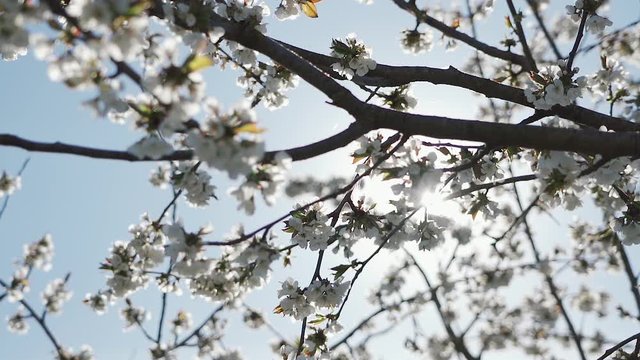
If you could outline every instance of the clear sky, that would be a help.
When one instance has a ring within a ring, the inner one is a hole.
[[[49,317],[50,325],[62,343],[77,349],[81,344],[90,343],[99,359],[147,359],[147,344],[137,329],[123,334],[117,305],[100,318],[80,302],[85,294],[104,287],[104,274],[97,268],[114,241],[128,239],[127,227],[137,222],[143,211],[157,216],[171,198],[170,191],[153,188],[146,180],[154,164],[99,160],[63,155],[32,153],[0,146],[0,169],[13,175],[26,159],[31,158],[22,178],[22,189],[11,197],[7,211],[0,220],[0,278],[7,280],[13,271],[12,262],[22,254],[23,244],[37,240],[45,233],[52,233],[56,254],[51,272],[34,274],[28,299],[39,305],[39,294],[50,280],[71,273],[70,284],[74,294],[61,315]],[[56,141],[108,149],[125,149],[140,136],[127,125],[117,125],[96,117],[80,103],[93,96],[93,92],[76,92],[47,80],[46,65],[29,56],[14,62],[0,62],[0,108],[0,133],[8,133],[39,141]],[[402,54],[399,43],[400,31],[414,26],[412,19],[387,0],[376,0],[372,6],[366,6],[351,0],[324,0],[318,4],[320,17],[314,20],[306,18],[280,23],[274,18],[270,19],[269,35],[328,55],[331,37],[343,37],[353,31],[373,49],[373,58],[380,63],[429,65],[435,67],[458,66],[471,52],[462,44],[454,53],[445,53],[438,43],[432,52],[415,57]],[[265,134],[268,149],[282,149],[315,141],[344,129],[351,121],[344,113],[324,103],[324,95],[303,84],[290,93],[290,106],[274,112],[258,107],[260,125],[269,131]],[[214,175],[220,199],[205,209],[191,209],[180,203],[180,215],[190,229],[211,222],[215,228],[214,237],[218,238],[227,233],[230,226],[239,222],[252,229],[288,211],[293,203],[286,201],[268,209],[260,203],[256,216],[249,218],[233,211],[236,203],[225,193],[231,183],[220,174]],[[424,85],[415,88],[419,106],[416,112],[473,119],[478,98],[454,89]],[[34,323],[27,337],[10,334],[4,324],[0,328],[0,359],[48,359],[52,357],[52,347]],[[230,347],[241,347],[248,360],[273,358],[266,346],[271,336],[264,330],[242,329],[237,313],[232,313],[226,344]],[[297,254],[292,270],[275,272],[269,286],[248,297],[247,302],[269,313],[277,303],[275,290],[288,275],[307,281],[313,271],[306,264],[308,257]],[[350,161],[342,151],[295,164],[291,174],[313,174],[325,177],[350,170]],[[208,91],[228,107],[236,103],[242,98],[241,91],[234,85],[236,73],[208,69],[204,75],[209,80]],[[364,314],[357,311],[365,307],[366,288],[384,273],[384,262],[393,262],[393,256],[388,256],[369,269],[369,273],[358,286],[347,308],[346,327]],[[187,294],[169,302],[169,317],[179,308],[194,312],[194,323],[198,324],[215,305],[191,300]],[[640,8],[637,2],[614,0],[614,28],[636,18]],[[481,26],[483,39],[491,39],[501,32],[505,10],[499,3],[489,22]],[[159,304],[159,292],[153,286],[133,296],[135,304],[146,306],[156,315]],[[390,334],[389,346],[380,346],[381,358],[393,359],[402,342],[403,329]],[[277,316],[270,316],[269,320],[290,338],[294,338],[300,326]],[[15,305],[4,301],[0,305],[0,317],[2,321],[15,311]],[[598,219],[590,210],[582,210],[571,214],[563,214],[562,222],[568,222],[578,214]],[[551,221],[540,219],[550,226],[539,233],[556,239]],[[425,319],[440,331],[440,322],[431,314]],[[627,291],[622,287],[613,287],[613,291]],[[273,8],[277,1],[269,0],[268,4]]]

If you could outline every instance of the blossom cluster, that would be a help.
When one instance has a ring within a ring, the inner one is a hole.
[[[148,285],[151,280],[150,273],[157,273],[155,280],[160,290],[166,292],[181,293],[180,278],[193,294],[211,300],[231,301],[249,290],[263,285],[268,279],[271,263],[279,257],[279,253],[269,244],[261,240],[248,238],[235,246],[231,246],[217,259],[207,257],[204,237],[213,230],[208,227],[204,227],[195,232],[187,232],[181,222],[161,225],[152,220],[145,214],[139,224],[133,225],[128,229],[133,238],[127,242],[117,241],[110,250],[111,254],[102,265],[102,269],[108,271],[107,280],[107,289],[86,297],[84,301],[98,313],[103,313],[107,304],[119,298],[123,298]],[[171,265],[169,272],[159,272],[154,270],[164,263],[167,257]],[[242,227],[237,229],[230,237],[230,241],[244,238]]]
[[[24,246],[24,252],[21,261],[16,263],[17,269],[14,273],[13,277],[6,288],[9,301],[14,302],[24,299],[24,294],[30,290],[28,278],[34,268],[45,271],[50,271],[54,248],[51,235],[45,234],[42,238],[35,242]],[[53,293],[55,289],[51,288],[48,292]]]
[[[336,308],[340,305],[344,296],[349,288],[350,282],[345,282],[339,281],[331,282],[325,279],[314,280],[309,286],[303,289],[299,286],[297,281],[290,278],[282,283],[281,290],[278,290],[278,296],[281,300],[275,311],[294,318],[300,320],[314,313],[317,308],[331,309]]]
[[[182,189],[186,192],[185,195],[187,201],[190,205],[198,207],[206,206],[211,198],[216,198],[214,192],[216,188],[215,186],[211,184],[211,175],[205,171],[198,168],[197,163],[189,162],[182,162],[177,165],[171,177],[171,181],[176,189]]]
[[[575,68],[570,71],[566,68],[566,62],[561,61],[558,66],[550,66],[546,67],[537,73],[531,73],[531,81],[529,87],[523,91],[528,101],[533,104],[536,109],[545,110],[551,109],[554,105],[567,106],[575,102],[577,98],[582,97],[582,91],[587,84],[587,78],[582,76],[573,80],[573,76],[579,69]]]
[[[238,209],[244,210],[248,215],[252,215],[255,210],[255,194],[259,192],[267,205],[274,205],[278,191],[284,186],[285,178],[285,171],[290,167],[291,159],[285,152],[279,152],[274,157],[273,161],[269,163],[263,163],[255,165],[252,171],[246,176],[246,180],[237,187],[230,189],[230,194],[235,197],[238,202]]]
[[[50,271],[54,246],[50,235],[46,234],[40,239],[30,244],[25,245],[22,258],[16,264],[18,268],[9,282],[0,280],[0,284],[5,291],[0,297],[2,300],[6,296],[9,302],[18,302],[19,304],[15,313],[7,317],[7,327],[10,332],[18,334],[26,334],[29,329],[29,320],[37,321],[39,326],[43,327],[45,331],[50,332],[46,321],[49,314],[57,315],[61,314],[63,305],[72,297],[72,293],[68,288],[69,273],[65,278],[54,279],[47,284],[41,295],[43,309],[37,314],[33,304],[29,304],[25,294],[30,291],[30,277],[35,269]],[[60,346],[56,351],[56,358],[62,360],[93,360],[92,348],[84,344],[78,351]]]
[[[13,194],[17,190],[21,189],[21,176],[13,176],[15,177],[10,176],[4,171],[0,177],[0,197],[7,196]]]
[[[574,5],[567,5],[566,8],[567,13],[575,22],[579,21],[582,16],[588,16],[586,23],[585,22],[586,29],[595,35],[602,34],[605,28],[613,24],[609,19],[598,15],[595,12],[602,2],[599,0],[576,0]]]
[[[377,94],[382,99],[384,104],[392,109],[400,111],[407,111],[413,108],[417,105],[417,100],[412,94],[410,90],[408,85],[404,85],[394,89],[388,93]]]
[[[244,73],[238,77],[237,82],[240,87],[245,88],[245,96],[249,99],[253,99],[251,103],[263,102],[264,106],[272,111],[288,104],[288,99],[285,92],[297,86],[299,80],[297,76],[282,66],[278,65],[265,65],[261,64],[258,66],[252,66],[249,69],[245,68]]]
[[[422,32],[416,29],[402,31],[401,45],[404,51],[411,54],[420,54],[425,52],[429,52],[433,46],[433,35],[431,31]]]
[[[266,26],[263,22],[264,18],[270,15],[270,9],[266,4],[259,2],[247,2],[243,0],[226,0],[215,7],[216,13],[222,17],[231,19],[237,22],[242,22],[251,26],[255,29],[263,33],[266,33]]]
[[[322,203],[318,202],[313,205],[304,207],[302,204],[296,204],[296,210],[293,211],[291,216],[286,222],[285,232],[291,233],[291,242],[305,249],[308,247],[311,251],[324,250],[328,247],[329,243],[335,232],[333,228],[327,224],[328,220],[327,215],[322,212]]]
[[[242,181],[229,192],[238,202],[238,208],[250,215],[255,212],[257,193],[271,206],[285,179],[291,160],[285,153],[266,154],[253,108],[261,101],[271,110],[287,104],[284,92],[296,86],[298,77],[281,65],[265,63],[257,51],[224,38],[224,29],[210,26],[209,13],[265,34],[269,8],[260,1],[233,0],[174,2],[72,0],[54,12],[44,1],[0,1],[0,56],[10,61],[25,54],[29,42],[37,57],[48,62],[49,77],[75,89],[93,89],[99,94],[85,103],[99,114],[120,122],[129,121],[145,134],[127,150],[138,159],[162,159],[178,150],[195,154],[193,160],[159,167],[150,180],[157,186],[171,184],[192,206],[206,206],[216,193],[205,165]],[[560,318],[558,307],[542,290],[525,299],[525,307],[510,311],[495,291],[511,283],[517,270],[481,265],[481,255],[456,254],[458,247],[470,243],[471,229],[454,226],[453,220],[429,213],[437,204],[424,195],[439,192],[444,173],[440,156],[418,137],[403,138],[399,144],[379,134],[358,139],[353,156],[358,175],[372,175],[343,188],[344,183],[321,184],[316,191],[325,193],[339,186],[346,195],[334,211],[326,214],[320,201],[310,205],[297,205],[285,222],[285,231],[291,235],[289,250],[295,247],[322,252],[334,243],[334,251],[352,259],[356,243],[368,240],[382,249],[398,250],[413,241],[419,250],[435,250],[452,237],[458,240],[448,267],[459,258],[462,265],[479,269],[480,275],[474,280],[452,280],[443,265],[438,274],[440,284],[416,296],[415,305],[455,296],[456,284],[465,281],[469,307],[475,310],[486,306],[493,317],[477,331],[484,349],[502,349],[515,338],[525,314],[530,317],[531,333],[540,336]],[[206,241],[212,230],[208,225],[189,232],[181,220],[164,220],[165,210],[155,222],[147,215],[129,228],[130,240],[115,242],[101,268],[107,273],[106,288],[86,296],[84,302],[100,314],[118,299],[126,299],[121,314],[127,329],[139,326],[149,318],[149,311],[133,305],[127,297],[154,282],[163,293],[179,293],[184,289],[208,301],[236,305],[244,294],[267,283],[273,265],[283,251],[274,245],[270,225],[247,235],[240,226],[223,241]],[[589,189],[613,219],[607,236],[620,238],[625,245],[640,242],[640,206],[636,198],[640,162],[626,158],[611,160],[581,179],[586,167],[602,159],[556,151],[529,151],[520,157],[531,164],[542,204],[573,209],[581,205],[581,195]],[[334,310],[342,305],[351,283],[342,279],[344,271],[366,265],[369,259],[338,266],[341,272],[333,282],[319,276],[320,266],[307,288],[288,278],[277,292],[279,303],[275,311],[300,321],[314,314],[318,317],[305,324],[327,322],[325,330],[313,325],[301,343],[301,358],[328,358],[327,334],[340,328],[335,314],[318,314],[318,309]],[[574,78],[579,70],[561,62],[531,75],[532,84],[524,93],[537,110],[573,104],[585,88],[613,103],[627,96],[628,72],[614,58],[603,58],[603,67],[595,76]],[[477,158],[462,144],[457,152],[441,146],[440,153],[465,169],[448,171],[451,191],[467,190],[481,182],[492,182],[504,178],[506,166],[516,156],[508,151],[491,151]],[[206,93],[202,68],[229,64],[242,71],[237,82],[251,101],[224,112]],[[365,75],[377,67],[370,50],[352,34],[332,41],[333,70],[346,79]],[[25,248],[25,255],[6,288],[8,301],[23,301],[32,269],[49,269],[54,248],[47,236]],[[511,207],[490,200],[487,191],[463,195],[460,203],[474,219],[477,213],[513,220]],[[192,335],[199,355],[219,359],[239,359],[239,352],[213,347],[221,335],[213,320]],[[589,32],[600,35],[611,21],[596,14],[600,0],[578,0],[566,10],[574,20],[583,19]],[[413,266],[407,262],[384,278],[371,302],[381,306],[400,295],[404,284],[414,285],[400,272]],[[58,313],[71,294],[66,288],[67,279],[55,279],[41,294],[46,313]],[[371,92],[391,109],[406,111],[417,106],[407,84],[387,92]],[[580,311],[605,315],[608,296],[582,289],[571,300]],[[403,32],[402,45],[408,52],[419,53],[432,48],[433,35],[416,29]],[[360,185],[379,179],[392,194],[379,206],[369,198],[350,198]],[[506,233],[492,244],[502,263],[522,258],[519,240],[509,238]],[[432,358],[450,358],[456,349],[449,340],[432,336],[425,343]],[[316,0],[282,0],[274,14],[281,19],[292,18]],[[171,321],[171,331],[176,338],[194,325],[190,313],[179,310]],[[11,331],[22,333],[28,329],[27,319],[34,317],[23,306],[7,320]],[[20,178],[3,174],[0,180],[0,197],[10,195],[20,187]],[[34,19],[45,20],[58,35],[29,34],[27,24]],[[173,358],[173,347],[157,340],[151,353],[154,358]],[[59,350],[60,359],[90,359],[91,350]],[[551,259],[536,257],[536,263],[530,266],[549,278],[552,273]],[[445,325],[458,317],[455,309],[437,306]],[[546,349],[536,344],[524,344],[526,353],[544,356]],[[245,317],[246,323],[258,327],[266,320],[254,312]],[[299,347],[281,346],[284,356],[297,355]],[[624,114],[640,114],[630,97]],[[206,251],[209,245],[223,246],[214,258]],[[493,7],[493,0],[478,5],[485,13]],[[553,118],[545,126],[570,127]],[[162,19],[150,16],[150,6],[162,14]],[[407,340],[408,347],[420,348],[417,341]],[[125,88],[131,81],[142,93]],[[149,28],[161,27],[158,33],[150,34]],[[546,1],[535,2],[539,11]],[[454,29],[461,24],[456,14]],[[454,39],[443,37],[453,47]]]
[[[254,112],[244,104],[236,107],[227,113],[221,113],[220,109],[214,104],[210,103],[209,107],[210,117],[205,124],[203,129],[192,130],[188,135],[185,142],[188,146],[192,147],[197,158],[211,167],[227,172],[232,179],[241,174],[247,174],[252,170],[252,166],[258,162],[264,153],[264,145],[256,135],[261,131],[257,126]]]
[[[363,76],[367,74],[370,70],[374,70],[377,64],[371,57],[371,49],[366,47],[362,42],[357,39],[355,34],[352,33],[347,35],[344,41],[340,39],[333,39],[331,47],[331,55],[340,61],[332,64],[333,70],[347,79],[352,79],[354,75]]]

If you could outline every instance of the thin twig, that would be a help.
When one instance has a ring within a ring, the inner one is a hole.
[[[195,329],[187,336],[183,340],[176,343],[171,349],[172,350],[186,345],[193,337],[197,336],[200,332],[210,321],[214,319],[217,314],[222,311],[226,304],[221,304]]]
[[[516,28],[515,30],[518,37],[520,41],[524,54],[528,61],[530,70],[533,71],[538,72],[537,66],[535,61],[532,55],[531,50],[527,42],[526,36],[522,27],[521,20],[522,15],[518,13],[515,8],[512,0],[507,0],[508,6],[515,23]]]
[[[598,360],[603,360],[605,359],[614,353],[618,350],[623,348],[625,345],[634,340],[636,340],[640,339],[640,333],[638,333],[631,336],[612,347],[606,350],[604,354],[597,359]]]

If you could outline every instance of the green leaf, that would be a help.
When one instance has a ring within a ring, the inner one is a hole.
[[[264,132],[264,129],[258,128],[256,123],[250,122],[249,122],[234,128],[234,132],[237,134],[241,133],[245,133],[258,134]]]
[[[323,315],[319,314],[316,314],[317,317],[315,319],[308,321],[309,324],[316,325],[320,324],[326,321],[326,319]]]
[[[334,280],[340,277],[348,270],[353,266],[350,264],[343,264],[341,265],[336,266],[330,269],[334,271]]]
[[[210,66],[214,63],[212,58],[202,55],[193,55],[188,58],[183,67],[187,73],[190,73],[198,71]]]
[[[127,17],[132,17],[137,16],[141,14],[151,6],[151,1],[149,0],[143,0],[134,5],[130,7],[124,15]]]

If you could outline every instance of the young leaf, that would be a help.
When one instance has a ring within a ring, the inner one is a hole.
[[[317,18],[318,16],[317,7],[316,9],[315,3],[319,2],[321,0],[305,0],[307,1],[300,2],[300,7],[303,12],[309,17],[313,18]]]
[[[256,123],[254,123],[250,122],[239,126],[234,129],[234,130],[236,134],[243,133],[258,134],[264,132],[264,129],[258,128]]]
[[[351,265],[349,264],[344,264],[336,266],[330,269],[335,272],[334,275],[334,279],[336,279],[343,275],[347,270],[351,268]]]
[[[191,58],[185,63],[184,68],[188,74],[205,68],[213,65],[213,59],[207,56],[200,55],[196,55]]]

